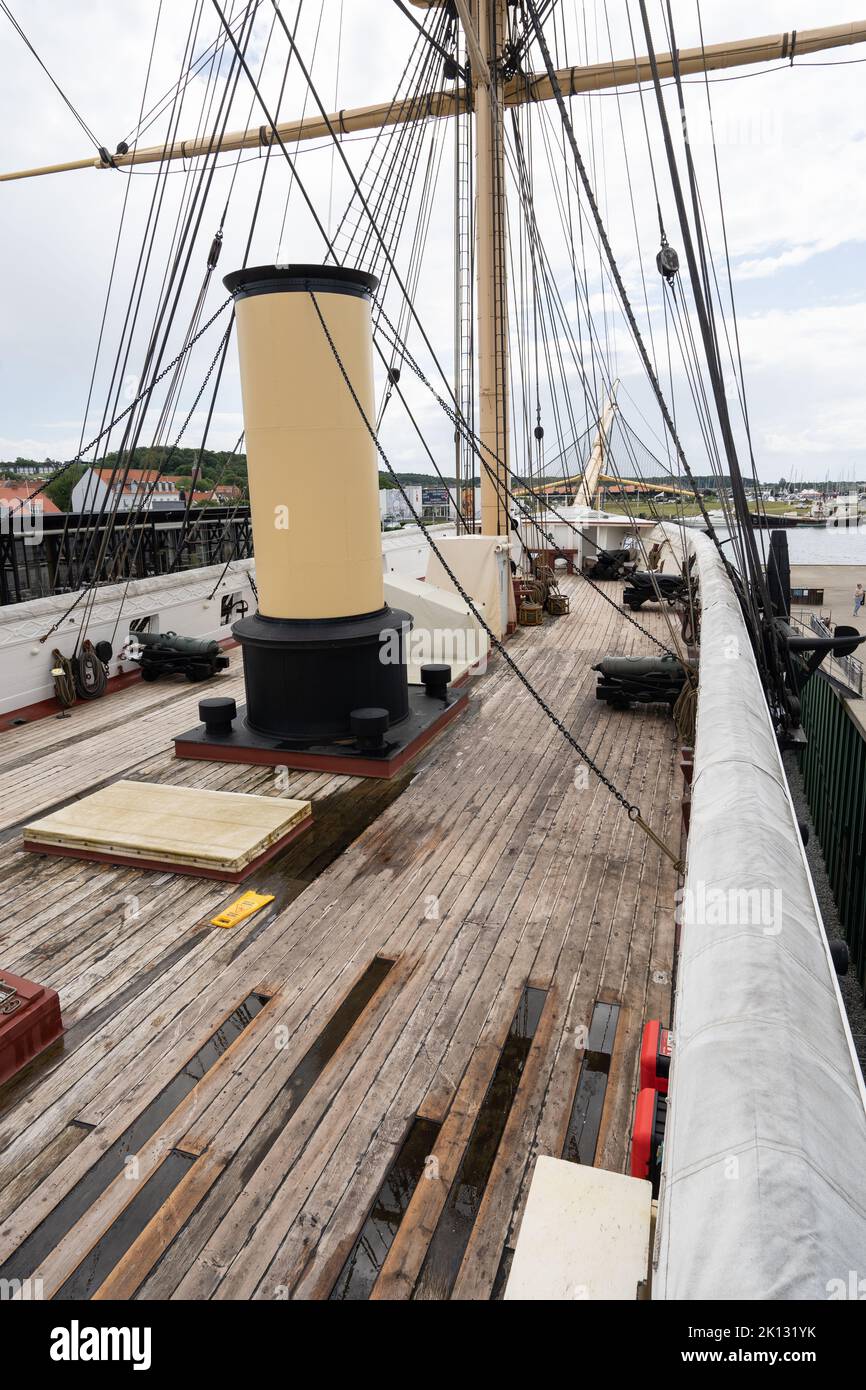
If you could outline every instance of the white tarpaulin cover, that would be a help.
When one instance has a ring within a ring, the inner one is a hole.
[[[392,574],[384,579],[385,600],[392,607],[410,612],[413,619],[412,629],[406,640],[406,655],[409,683],[421,684],[420,666],[430,662],[450,664],[452,671],[452,681],[456,681],[473,667],[486,661],[489,645],[487,635],[473,616],[465,602],[452,590],[439,589],[426,582]]]
[[[690,829],[674,1022],[675,1038],[664,1154],[654,1298],[674,1299],[826,1299],[848,1285],[850,1270],[866,1277],[866,1098],[782,765],[739,605],[712,542],[691,532],[702,605],[700,680]]]
[[[462,535],[457,537],[437,539],[437,549],[464,589],[470,596],[496,638],[503,638],[509,622],[515,617],[513,589],[508,562],[508,538]],[[455,593],[454,586],[437,554],[430,550],[427,561],[426,582],[439,589]]]

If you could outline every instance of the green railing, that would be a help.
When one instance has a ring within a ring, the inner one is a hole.
[[[800,759],[804,788],[842,925],[848,942],[853,969],[866,990],[866,778],[866,737],[849,714],[845,702],[826,678],[818,673],[809,681],[803,693],[803,725],[809,741]]]

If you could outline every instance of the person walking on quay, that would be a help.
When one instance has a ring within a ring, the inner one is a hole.
[[[854,605],[853,616],[856,618],[863,606],[866,595],[862,584],[858,583],[855,590],[854,599]]]

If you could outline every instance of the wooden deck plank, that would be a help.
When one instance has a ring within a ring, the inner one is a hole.
[[[212,1270],[213,1266],[223,1267],[226,1257],[225,1252],[221,1250],[218,1255],[209,1254],[203,1258],[208,1268]],[[430,922],[422,912],[419,923],[418,916],[414,919],[415,931],[427,934],[430,930]],[[450,905],[443,899],[440,905],[446,909],[440,928],[438,945],[442,946],[442,933],[443,925],[447,925],[448,915],[452,910]],[[469,885],[468,890],[464,887],[461,891],[470,893],[466,900],[470,905],[478,889]],[[386,940],[382,949],[384,954],[393,954],[393,948],[394,944],[392,940]],[[436,963],[432,955],[428,952],[426,964],[428,971],[432,970]],[[256,1190],[249,1190],[244,1200],[256,1201],[257,1197]],[[226,1249],[230,1251],[233,1241],[233,1237],[230,1233],[226,1239]],[[457,917],[458,925],[462,922],[464,933],[466,924],[465,913]],[[507,824],[500,832],[506,842],[509,832]],[[403,945],[405,950],[411,951],[412,947],[411,939],[408,944],[404,941]],[[531,790],[523,786],[522,791],[524,796],[528,796]],[[404,1008],[409,1003],[408,995],[402,1001]],[[282,1172],[285,1165],[281,1162],[278,1166],[278,1171]],[[413,921],[411,910],[407,915],[406,920]],[[416,886],[414,897],[420,891]],[[317,1142],[320,1143],[321,1136],[317,1136]],[[184,1291],[189,1293],[190,1285]],[[413,1025],[412,1034],[417,1030]],[[413,1024],[417,1024],[417,1020],[413,1020]],[[514,814],[519,814],[519,808]],[[502,859],[498,854],[497,859]],[[278,1160],[273,1160],[276,1165]],[[484,840],[482,835],[479,839]],[[412,891],[410,887],[410,896]]]
[[[77,713],[72,722],[49,720],[10,732],[1,812],[0,901],[15,907],[2,963],[59,987],[72,1045],[8,1090],[9,1106],[0,1126],[0,1260],[16,1247],[190,1058],[239,999],[257,988],[273,997],[264,1012],[144,1146],[142,1172],[150,1172],[173,1143],[201,1156],[98,1292],[100,1297],[273,1297],[276,1286],[298,1297],[325,1297],[413,1117],[419,1111],[444,1123],[437,1147],[442,1180],[420,1186],[375,1291],[375,1297],[408,1297],[525,982],[550,990],[547,1005],[456,1284],[455,1296],[488,1298],[503,1247],[513,1241],[535,1153],[556,1151],[581,1065],[573,1034],[602,992],[623,1007],[598,1159],[619,1168],[626,1162],[636,1048],[645,1011],[669,1003],[673,945],[674,871],[591,776],[586,791],[574,784],[577,757],[500,660],[470,683],[469,712],[424,753],[396,787],[310,772],[276,778],[274,769],[176,761],[170,736],[193,721],[201,689],[134,687]],[[18,853],[14,827],[26,818],[121,775],[192,786],[311,798],[322,830],[273,873],[278,899],[268,912],[225,934],[207,921],[231,896],[224,886],[101,866],[62,865]],[[593,664],[605,651],[645,652],[650,643],[581,581],[568,579],[572,616],[515,634],[509,650],[581,744],[669,838],[678,830],[674,726],[657,712],[614,712],[595,700]],[[287,1124],[283,1085],[367,962],[378,952],[398,963]],[[124,1209],[138,1185],[114,1183],[55,1248],[43,1272],[55,1289]],[[640,619],[666,641],[662,617],[650,612]],[[237,654],[220,690],[240,681]],[[263,1135],[273,1146],[256,1162]],[[273,1046],[278,1025],[287,1045]]]

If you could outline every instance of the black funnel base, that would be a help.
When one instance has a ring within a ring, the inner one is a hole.
[[[423,687],[411,686],[408,690],[408,712],[397,726],[390,726],[374,740],[366,727],[357,729],[339,740],[317,743],[269,737],[251,730],[244,706],[240,706],[230,732],[213,735],[203,723],[175,738],[175,755],[180,758],[289,767],[295,769],[325,771],[335,774],[380,778],[392,778],[467,707],[468,695],[465,689],[450,691],[447,705],[430,699]],[[355,710],[356,715],[369,715],[371,710]]]
[[[258,614],[241,619],[231,630],[242,648],[247,701],[244,719],[249,732],[269,739],[314,745],[352,736],[351,712],[364,707],[387,710],[389,728],[399,725],[409,714],[408,690],[404,641],[413,624],[410,613],[385,607],[377,613],[331,619],[297,620],[274,619]]]

